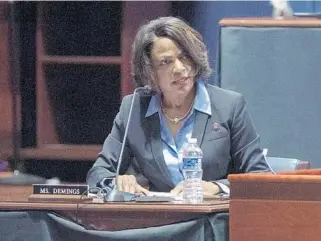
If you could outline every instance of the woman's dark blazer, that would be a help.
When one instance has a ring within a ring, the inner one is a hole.
[[[269,171],[269,169],[259,145],[259,136],[256,131],[246,108],[246,104],[242,95],[238,93],[210,85],[206,85],[207,90],[211,101],[211,116],[202,112],[196,111],[194,127],[192,136],[197,138],[199,144],[203,152],[203,180],[208,181],[217,181],[229,185],[226,179],[228,174],[233,173],[255,172],[262,171]],[[135,100],[122,162],[121,165],[120,173],[124,174],[130,165],[135,165],[135,169],[142,174],[148,179],[151,191],[170,191],[174,186],[162,154],[162,145],[160,133],[160,123],[158,113],[145,117],[151,97],[137,94]],[[123,136],[128,119],[129,111],[133,95],[127,95],[123,100],[119,112],[115,118],[112,130],[104,142],[103,148],[93,166],[89,171],[87,177],[87,182],[90,187],[94,187],[105,178],[114,177],[123,140]],[[131,161],[135,158],[135,162]]]

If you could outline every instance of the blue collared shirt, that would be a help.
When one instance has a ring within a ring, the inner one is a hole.
[[[183,179],[181,158],[179,158],[179,154],[182,149],[183,145],[192,135],[193,128],[195,120],[195,115],[196,111],[202,112],[210,116],[211,114],[211,107],[209,95],[203,81],[200,80],[196,82],[196,94],[195,99],[191,113],[188,116],[182,123],[180,128],[177,133],[175,139],[167,125],[166,118],[161,110],[160,98],[156,95],[152,96],[145,117],[155,114],[157,111],[160,119],[162,147],[163,147],[163,154],[166,164],[171,176],[173,182],[176,186]]]

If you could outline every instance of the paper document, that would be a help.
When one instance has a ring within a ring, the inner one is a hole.
[[[146,195],[149,196],[164,197],[169,197],[174,199],[172,200],[182,200],[184,199],[180,196],[178,196],[169,192],[150,192]]]
[[[174,197],[175,195],[171,193],[167,192],[149,192],[147,196],[155,196],[170,197]]]

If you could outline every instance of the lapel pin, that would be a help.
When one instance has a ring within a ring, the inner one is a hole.
[[[212,128],[213,131],[218,132],[220,129],[220,124],[216,122],[214,122]]]

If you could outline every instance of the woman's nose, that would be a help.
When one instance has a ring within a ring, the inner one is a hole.
[[[185,72],[185,67],[181,60],[177,59],[175,61],[173,70],[174,74],[182,74],[183,72],[184,70]]]

